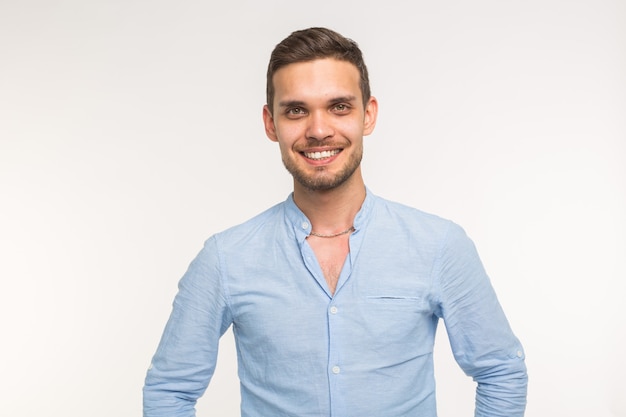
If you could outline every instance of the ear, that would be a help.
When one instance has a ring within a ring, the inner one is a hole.
[[[276,133],[276,130],[273,117],[269,108],[268,105],[264,105],[263,110],[263,120],[266,134],[268,138],[272,141],[277,142],[278,140]]]
[[[378,108],[378,103],[375,97],[371,96],[365,108],[364,126],[364,130],[363,135],[366,136],[372,133],[375,127],[377,118]]]

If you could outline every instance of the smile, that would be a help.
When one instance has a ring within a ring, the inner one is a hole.
[[[339,153],[341,151],[337,149],[333,150],[332,150],[317,152],[303,152],[304,156],[310,159],[315,160],[321,160],[327,158],[329,158]]]

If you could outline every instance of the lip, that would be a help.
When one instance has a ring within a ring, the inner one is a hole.
[[[343,150],[342,148],[329,148],[310,148],[299,152],[300,154],[307,163],[318,166],[328,164],[335,160],[338,156]]]

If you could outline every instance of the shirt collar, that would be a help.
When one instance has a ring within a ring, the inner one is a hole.
[[[284,205],[285,207],[285,211],[286,221],[293,229],[298,242],[303,242],[310,233],[311,231],[311,223],[304,213],[297,206],[294,201],[292,192],[287,198]],[[367,224],[370,218],[374,203],[377,197],[366,187],[366,195],[362,205],[355,217],[353,225],[355,229],[354,235],[358,234]]]

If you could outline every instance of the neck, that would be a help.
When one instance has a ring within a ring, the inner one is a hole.
[[[313,230],[318,233],[327,234],[332,234],[346,229],[353,225],[354,219],[361,207],[366,195],[365,185],[360,175],[353,175],[353,177],[340,186],[330,190],[318,191],[309,190],[298,183],[294,183],[294,201],[311,222]]]

